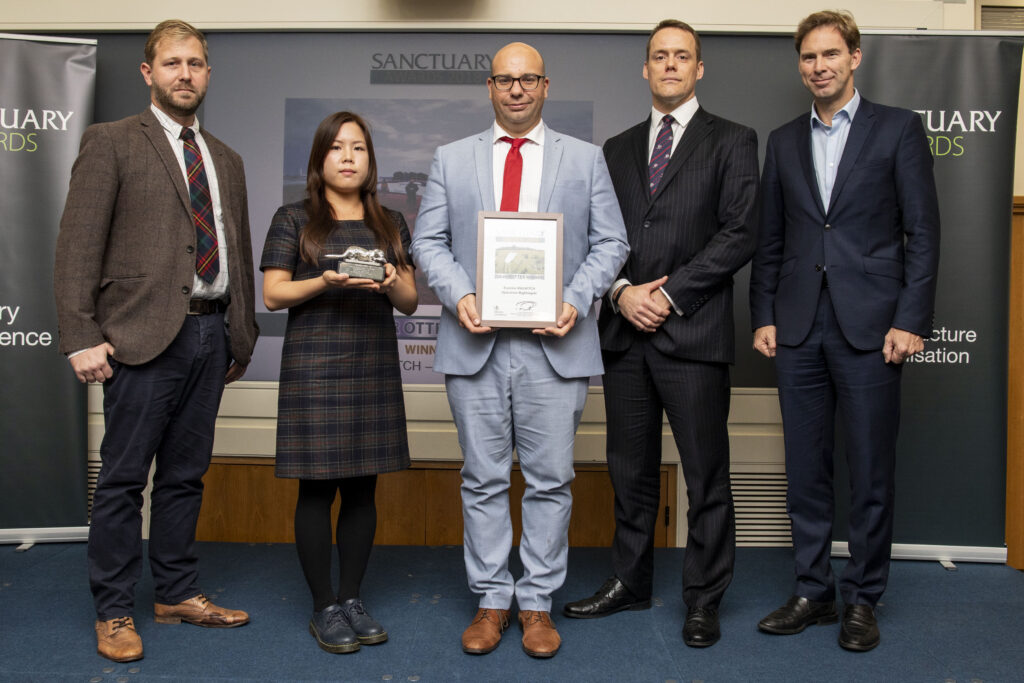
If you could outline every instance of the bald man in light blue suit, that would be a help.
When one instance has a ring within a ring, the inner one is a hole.
[[[446,374],[446,386],[465,461],[462,473],[465,560],[470,588],[480,596],[478,613],[461,639],[465,652],[483,655],[497,647],[514,596],[524,630],[523,647],[533,657],[553,657],[561,643],[550,617],[551,593],[561,586],[566,572],[574,438],[586,397],[589,376],[603,374],[594,303],[603,296],[628,256],[628,243],[619,207],[600,148],[544,127],[540,112],[549,87],[540,55],[530,46],[514,42],[495,54],[487,89],[496,113],[493,127],[437,149],[416,223],[412,256],[443,305],[433,369]],[[511,147],[508,138],[526,137],[519,210],[563,213],[563,307],[555,327],[535,330],[483,328],[476,305],[477,220],[479,211],[494,211],[501,203],[503,162]],[[516,582],[507,568],[513,537],[507,496],[514,447],[527,485],[523,497],[523,532],[520,549],[525,574]]]

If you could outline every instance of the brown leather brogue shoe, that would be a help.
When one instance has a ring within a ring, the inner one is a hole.
[[[462,635],[462,645],[464,652],[471,654],[486,654],[494,650],[499,644],[502,632],[506,630],[510,623],[509,610],[497,609],[479,608],[472,622]]]
[[[227,609],[214,605],[205,595],[201,594],[176,605],[169,605],[158,603],[154,604],[155,621],[159,623],[172,624],[177,624],[183,621],[200,626],[218,628],[229,628],[243,625],[249,623],[249,616],[245,611]]]
[[[126,662],[138,660],[143,658],[143,648],[141,639],[136,631],[132,617],[127,616],[104,621],[96,620],[95,625],[97,640],[97,652],[102,656],[116,662]]]
[[[547,658],[554,656],[559,649],[561,641],[560,637],[551,619],[549,612],[543,611],[521,610],[518,616],[523,632],[522,644],[525,652],[532,657]]]

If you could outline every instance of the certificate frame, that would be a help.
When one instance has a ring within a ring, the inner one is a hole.
[[[482,326],[501,328],[522,328],[537,329],[555,326],[562,307],[562,289],[563,215],[559,213],[479,211],[478,218],[476,298]]]

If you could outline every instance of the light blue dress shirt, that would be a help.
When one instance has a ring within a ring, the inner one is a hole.
[[[833,115],[831,126],[825,124],[818,115],[813,103],[811,111],[811,141],[812,155],[819,192],[824,207],[827,212],[838,169],[853,120],[861,100],[859,93],[856,89],[853,96],[842,109]]]

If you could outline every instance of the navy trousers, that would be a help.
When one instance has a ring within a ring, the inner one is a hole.
[[[884,591],[888,575],[892,539],[896,441],[899,421],[901,365],[884,363],[881,348],[864,352],[851,346],[839,328],[827,287],[821,291],[815,322],[805,342],[793,347],[779,345],[775,359],[783,420],[786,470],[788,482],[787,506],[791,520],[796,572],[795,595],[818,601],[835,600],[835,583],[830,562],[834,508],[833,463],[835,420],[837,409],[844,426],[851,499],[848,535],[850,558],[840,577],[840,593],[845,603],[875,606]]]
[[[113,362],[113,375],[104,385],[105,434],[101,446],[102,464],[93,500],[88,547],[89,579],[99,620],[107,620],[132,614],[135,586],[142,572],[142,497],[154,456],[156,463],[150,510],[149,555],[157,602],[174,604],[198,595],[197,559],[194,550],[195,529],[200,509],[204,475],[211,459],[215,422],[230,358],[222,313],[187,316],[178,335],[165,351],[148,363],[132,366]]]

